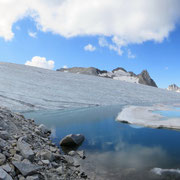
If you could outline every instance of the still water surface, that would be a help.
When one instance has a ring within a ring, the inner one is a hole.
[[[172,179],[179,179],[179,177],[172,177],[170,174],[165,177],[154,175],[149,171],[154,167],[165,168],[174,168],[172,169],[180,168],[180,132],[166,129],[154,129],[134,126],[117,122],[116,118],[118,114],[123,108],[120,106],[110,106],[106,107],[97,107],[81,109],[54,111],[48,111],[28,112],[23,114],[27,117],[35,119],[36,123],[40,124],[42,123],[53,130],[52,139],[58,146],[61,139],[68,134],[75,134],[79,133],[84,135],[86,139],[79,149],[85,150],[87,158],[83,162],[85,168],[91,176],[98,180],[102,179],[113,180],[120,179],[131,180]],[[171,113],[166,112],[162,115],[171,116]],[[174,116],[180,117],[180,113]]]

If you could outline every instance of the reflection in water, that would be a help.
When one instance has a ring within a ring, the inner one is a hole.
[[[84,134],[86,138],[85,142],[78,148],[85,150],[87,158],[81,162],[86,170],[96,179],[108,179],[113,180],[117,179],[134,180],[148,180],[167,179],[171,176],[160,176],[153,174],[150,170],[155,167],[166,168],[166,169],[173,168],[180,168],[180,145],[179,141],[180,137],[180,132],[169,130],[144,128],[142,127],[130,126],[127,124],[123,124],[115,121],[117,114],[121,111],[122,107],[118,106],[112,106],[110,107],[99,107],[86,109],[67,111],[57,111],[25,113],[26,117],[35,119],[38,124],[42,123],[53,129],[52,138],[54,142],[59,145],[60,138],[61,139],[68,134],[76,133]]]

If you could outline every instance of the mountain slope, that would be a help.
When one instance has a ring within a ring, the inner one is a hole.
[[[97,76],[109,78],[117,80],[119,80],[134,83],[147,85],[155,87],[157,87],[157,86],[153,79],[152,80],[147,70],[143,70],[140,74],[136,75],[136,74],[132,72],[128,72],[123,68],[119,67],[113,70],[111,71],[113,72],[109,72],[105,70],[102,70],[102,71],[96,68],[92,67],[87,68],[83,67],[75,67],[71,68],[63,68],[57,69],[57,71],[64,72],[68,72],[72,73],[83,74]]]
[[[23,110],[46,109],[56,109],[73,108],[86,107],[100,105],[107,105],[118,104],[122,105],[137,104],[145,104],[164,103],[168,104],[175,103],[180,103],[180,94],[161,89],[143,85],[130,83],[121,81],[117,81],[112,79],[79,74],[67,73],[60,72],[27,66],[8,63],[0,63],[0,99],[1,105],[9,108],[13,110]]]

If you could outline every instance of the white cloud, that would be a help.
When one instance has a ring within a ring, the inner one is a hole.
[[[130,49],[127,50],[128,56],[128,58],[133,59],[136,57],[134,54],[133,55]]]
[[[29,31],[28,34],[29,36],[33,38],[37,38],[37,34],[38,33]]]
[[[91,44],[89,44],[85,46],[84,49],[85,51],[89,51],[92,52],[96,50],[96,47]]]
[[[126,46],[129,44],[142,43],[146,41],[152,40],[156,42],[161,42],[168,37],[169,33],[174,30],[175,26],[179,19],[180,15],[180,0],[105,0],[35,0],[0,0],[0,36],[7,40],[11,40],[14,35],[12,31],[12,25],[19,20],[27,16],[31,16],[36,23],[39,30],[51,32],[67,37],[90,35],[95,35],[112,37],[112,42],[119,45],[115,48],[114,45],[111,49],[121,48],[122,46]]]
[[[26,61],[25,65],[33,66],[47,69],[53,69],[54,67],[54,61],[52,60],[47,60],[45,59],[47,58],[43,57],[36,56],[34,57],[29,61]]]
[[[99,43],[100,47],[107,47],[107,48],[116,52],[117,52],[117,54],[121,56],[123,53],[122,49],[121,51],[121,46],[118,44],[114,42],[110,43],[103,37],[100,37],[99,39]]]
[[[165,70],[169,70],[169,67],[165,67]]]

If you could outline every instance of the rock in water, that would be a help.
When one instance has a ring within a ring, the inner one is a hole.
[[[61,146],[75,146],[79,145],[84,141],[85,137],[83,135],[79,134],[71,134],[69,135],[68,135],[61,140],[60,143]]]

